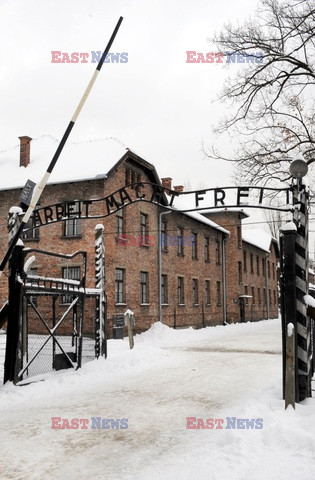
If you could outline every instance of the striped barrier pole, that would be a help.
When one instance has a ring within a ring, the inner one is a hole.
[[[311,322],[307,312],[307,307],[304,300],[304,296],[308,294],[308,289],[309,285],[308,278],[309,261],[308,244],[308,226],[309,194],[308,189],[302,179],[303,175],[296,173],[293,167],[293,176],[295,177],[293,181],[293,204],[294,208],[293,219],[297,229],[295,243],[295,260],[296,290],[296,315],[297,331],[298,385],[298,390],[299,398],[296,400],[299,402],[311,396],[311,361],[312,357],[311,348]],[[290,165],[294,165],[295,162],[302,162],[302,160],[297,160]],[[307,164],[304,162],[306,166],[307,173]]]
[[[76,109],[51,161],[42,179],[36,185],[33,192],[29,207],[26,211],[16,232],[0,265],[0,279],[8,261],[19,239],[37,204],[52,172],[55,166],[67,140],[91,90],[101,69],[105,59],[110,49],[120,27],[123,17],[120,17],[109,41],[105,49],[93,75]]]

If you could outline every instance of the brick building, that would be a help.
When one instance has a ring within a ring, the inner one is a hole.
[[[94,287],[94,228],[97,223],[104,223],[105,230],[107,315],[109,322],[109,336],[112,331],[112,318],[130,308],[135,312],[137,331],[145,330],[158,318],[170,326],[201,326],[278,316],[277,281],[276,270],[278,251],[276,242],[266,233],[263,238],[242,231],[242,221],[247,215],[241,211],[219,211],[205,213],[169,211],[156,203],[137,202],[103,219],[80,219],[81,202],[106,197],[126,184],[143,181],[161,184],[160,180],[154,166],[132,152],[114,138],[104,140],[67,145],[40,200],[39,208],[62,202],[72,202],[73,218],[39,228],[38,218],[24,238],[25,246],[70,254],[80,249],[87,252],[87,287]],[[34,140],[24,136],[17,147],[0,155],[1,184],[0,189],[0,231],[1,237],[0,256],[4,255],[7,245],[7,214],[10,207],[19,204],[20,193],[27,179],[39,180],[58,144],[56,140],[47,136]],[[78,258],[70,264],[63,260],[44,260],[39,255],[32,267],[37,274],[51,277],[78,278],[82,273],[82,264]],[[6,280],[2,278],[0,287],[1,305],[7,298]],[[93,312],[89,311],[87,317],[87,329],[93,329]],[[99,216],[106,214],[104,204],[100,202],[95,208]],[[67,298],[61,298],[57,308],[62,310],[67,308]],[[164,178],[162,185],[172,190],[172,179]],[[163,194],[159,203],[168,205],[168,196]],[[175,185],[174,190],[180,192],[183,187]]]

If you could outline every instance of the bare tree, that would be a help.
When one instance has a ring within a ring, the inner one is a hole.
[[[219,99],[229,104],[229,115],[214,129],[218,133],[228,132],[233,138],[236,146],[232,156],[225,155],[215,147],[205,153],[212,158],[219,158],[230,161],[236,161],[236,174],[251,184],[267,185],[285,181],[289,179],[288,169],[290,161],[298,155],[303,156],[310,163],[315,160],[315,107],[314,103],[315,65],[315,4],[313,0],[262,0],[254,18],[247,21],[241,26],[226,25],[221,32],[214,40],[221,51],[231,52],[246,63],[238,67],[236,75],[229,77]]]

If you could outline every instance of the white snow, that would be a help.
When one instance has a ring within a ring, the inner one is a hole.
[[[281,227],[281,231],[297,231],[297,228],[294,222],[291,221],[286,223]]]
[[[305,294],[304,299],[305,304],[311,307],[315,308],[315,299],[310,295],[306,295]]]
[[[104,230],[105,228],[103,224],[98,224],[95,226],[95,230]]]
[[[242,235],[243,241],[261,249],[262,250],[269,253],[270,251],[270,245],[273,238],[271,234],[262,229],[253,229],[249,230],[243,230]]]
[[[147,332],[135,336],[135,348],[130,351],[127,339],[108,341],[108,359],[89,362],[79,371],[67,370],[44,381],[22,387],[7,384],[0,389],[1,455],[1,479],[8,480],[68,479],[73,480],[163,480],[246,480],[287,480],[291,478],[313,479],[315,468],[315,399],[307,399],[293,409],[284,410],[282,391],[281,320],[266,321],[215,327],[198,330],[173,330],[159,323],[154,324]],[[106,419],[128,419],[128,429],[96,429],[60,430],[51,429],[52,417],[90,419],[97,416]],[[238,419],[263,419],[263,429],[186,429],[187,417],[223,419],[234,417]]]
[[[70,141],[66,144],[54,169],[49,179],[49,183],[56,183],[95,178],[101,175],[104,177],[117,161],[119,161],[127,151],[126,146],[119,140],[112,137],[92,140],[73,143]],[[30,151],[31,163],[26,167],[19,167],[19,145],[14,149],[4,152],[0,152],[0,190],[3,190],[23,187],[29,178],[36,183],[42,178],[58,146],[59,141],[53,137],[46,135],[32,140],[30,146]]]
[[[228,235],[230,234],[230,232],[211,220],[210,220],[197,211],[193,211],[191,212],[184,212],[183,214],[200,222],[207,225]],[[193,202],[194,196],[188,195],[181,195],[174,198],[173,206],[175,210],[182,210],[195,208],[195,203]]]
[[[293,334],[294,330],[294,325],[291,323],[290,322],[287,326],[287,334],[290,338]]]

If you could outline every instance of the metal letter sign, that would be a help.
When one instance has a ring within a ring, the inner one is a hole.
[[[290,188],[277,189],[254,187],[233,187],[211,188],[203,190],[184,192],[171,191],[159,185],[148,182],[141,182],[128,185],[103,198],[92,200],[79,200],[75,202],[64,202],[35,209],[33,215],[35,226],[37,227],[73,218],[93,219],[104,218],[131,204],[138,202],[145,202],[157,204],[168,210],[180,212],[211,210],[219,207],[230,208],[240,207],[273,209],[283,211],[293,211],[290,201]],[[270,205],[265,194],[270,191],[282,197],[283,207]],[[176,208],[176,197],[191,196],[191,208]],[[166,192],[169,196],[168,202],[165,196]],[[25,233],[29,228],[24,228]]]

